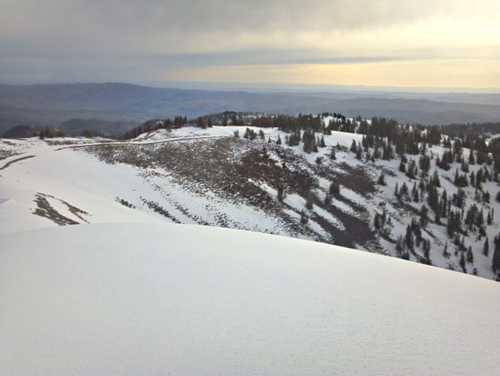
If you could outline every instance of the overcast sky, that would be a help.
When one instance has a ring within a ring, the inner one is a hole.
[[[0,81],[9,83],[99,81],[154,82],[185,81],[243,83],[269,85],[303,84],[308,85],[347,85],[407,87],[489,89],[500,90],[500,0],[494,0],[276,0],[143,0],[0,0]]]

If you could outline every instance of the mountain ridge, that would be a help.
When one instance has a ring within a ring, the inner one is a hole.
[[[63,122],[73,118],[88,119],[98,119],[102,121],[127,121],[142,122],[154,117],[183,116],[194,117],[228,110],[294,114],[301,113],[319,113],[335,109],[348,115],[368,117],[379,116],[392,117],[402,122],[434,124],[500,121],[500,105],[447,101],[436,95],[427,100],[425,96],[411,96],[395,93],[340,92],[336,93],[290,92],[255,92],[243,90],[228,91],[224,90],[164,88],[122,83],[80,83],[73,84],[0,85],[0,133],[14,126],[22,124],[36,126],[58,126]],[[480,94],[475,97],[472,93],[470,98],[481,98]],[[457,96],[460,100],[464,97]]]

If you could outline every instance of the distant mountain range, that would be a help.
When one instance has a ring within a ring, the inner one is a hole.
[[[4,85],[0,85],[0,134],[15,126],[59,126],[71,119],[73,123],[84,120],[85,127],[101,133],[111,134],[120,132],[136,123],[153,118],[180,115],[191,117],[230,110],[239,111],[251,111],[294,114],[301,112],[306,113],[317,113],[327,111],[337,111],[349,116],[360,115],[366,117],[379,116],[392,117],[402,122],[433,124],[439,124],[500,121],[500,94],[430,94],[351,91],[315,93],[311,92],[264,92],[157,88],[121,83],[90,83],[84,84]]]

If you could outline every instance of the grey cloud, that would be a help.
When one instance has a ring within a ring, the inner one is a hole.
[[[324,30],[346,31],[411,22],[446,9],[451,0],[402,1],[398,0],[308,0],[233,0],[151,0],[147,1],[127,0],[103,0],[99,1],[79,0],[26,0],[20,1],[0,0],[5,3],[0,14],[0,40],[12,40],[21,45],[27,41],[45,49],[46,54],[50,54],[51,50],[67,49],[75,51],[137,50],[151,41],[163,41],[174,51],[182,46],[183,41],[212,33],[218,33],[229,39],[233,33],[265,33],[271,31],[278,31],[292,35],[301,31]]]
[[[244,64],[341,63],[379,61],[403,58],[399,56],[347,56],[339,51],[329,51],[328,55],[312,50],[297,50],[289,46],[277,46],[275,50],[240,45],[236,36],[240,33],[252,33],[265,40],[267,32],[278,31],[285,34],[292,41],[299,32],[316,31],[335,31],[347,33],[362,29],[379,28],[395,24],[410,23],[450,9],[457,0],[430,0],[412,1],[390,0],[183,0],[151,0],[147,1],[125,0],[0,0],[0,80],[28,79],[67,80],[97,80],[104,76],[119,80],[141,76],[148,80],[178,66],[196,67],[207,65]],[[185,53],[184,45],[196,45],[208,35],[215,35],[212,46],[200,45],[200,49],[214,51],[209,53]],[[226,42],[221,48],[217,42]]]

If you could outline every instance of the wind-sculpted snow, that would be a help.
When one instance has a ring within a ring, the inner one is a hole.
[[[38,375],[215,375],[465,375],[497,376],[498,372],[500,309],[500,285],[494,282],[414,263],[318,243],[262,234],[208,227],[146,223],[142,224],[96,224],[39,230],[3,236],[0,254],[0,296],[2,303],[0,318],[0,374],[25,376]]]

